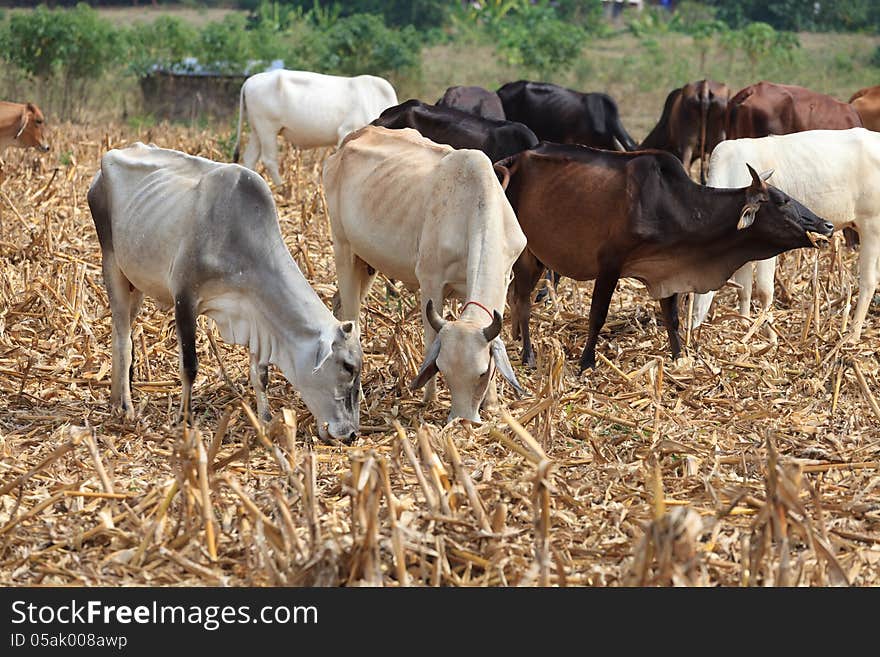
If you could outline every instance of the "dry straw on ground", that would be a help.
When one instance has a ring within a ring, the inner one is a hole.
[[[352,448],[315,444],[313,420],[289,385],[274,371],[269,393],[276,419],[264,426],[252,414],[245,350],[214,340],[209,321],[200,320],[200,373],[194,393],[195,429],[173,425],[180,393],[173,316],[146,303],[135,330],[137,423],[126,423],[109,413],[110,324],[97,241],[84,197],[102,151],[139,139],[223,160],[215,135],[165,127],[141,134],[122,128],[64,126],[55,130],[53,156],[7,151],[0,194],[0,584],[165,585],[880,585],[880,375],[880,317],[874,308],[859,346],[840,340],[855,287],[855,257],[837,243],[817,256],[811,250],[787,254],[779,269],[779,298],[772,320],[781,340],[769,345],[756,324],[735,316],[732,289],[720,293],[713,322],[690,335],[689,358],[671,364],[655,305],[636,282],[621,281],[599,347],[600,365],[579,381],[575,361],[584,343],[591,285],[563,282],[557,299],[534,309],[539,367],[516,370],[532,397],[515,401],[503,387],[504,408],[481,427],[442,427],[449,397],[427,407],[406,386],[420,362],[422,342],[414,295],[376,284],[364,314],[364,434]],[[282,229],[295,260],[328,303],[335,285],[328,226],[319,185],[322,153],[299,153],[283,152],[287,187],[276,193]],[[514,363],[518,347],[507,339]]]

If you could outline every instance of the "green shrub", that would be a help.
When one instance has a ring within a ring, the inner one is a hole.
[[[79,3],[74,10],[49,10],[43,4],[30,12],[16,12],[11,15],[2,39],[2,51],[6,60],[31,76],[46,79],[56,73],[72,79],[94,79],[100,77],[108,67],[118,61],[121,43],[117,32],[109,22],[100,18],[96,12],[84,3]]]
[[[379,75],[416,69],[420,62],[421,39],[415,29],[410,26],[398,30],[387,27],[380,16],[369,14],[356,14],[337,20],[325,29],[315,33],[301,43],[297,51],[304,60],[308,56],[303,53],[310,53],[312,59],[326,71],[343,75],[372,74]]]
[[[488,28],[494,33],[497,46],[508,64],[521,66],[534,71],[544,77],[555,71],[569,68],[582,50],[587,36],[584,30],[573,24],[558,19],[552,8],[544,4],[538,5],[525,5],[506,14],[494,21]]]
[[[146,75],[155,66],[166,68],[183,61],[188,57],[195,57],[194,46],[198,38],[198,31],[190,24],[176,17],[161,16],[149,24],[138,23],[124,31],[124,38],[127,48],[129,69],[138,76]]]

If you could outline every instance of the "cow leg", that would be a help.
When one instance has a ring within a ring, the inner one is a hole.
[[[514,277],[510,288],[511,293],[509,298],[511,309],[512,334],[514,339],[522,338],[522,360],[523,364],[531,367],[535,367],[535,357],[531,346],[529,325],[531,301],[531,293],[544,270],[543,264],[526,248],[514,263],[513,270]]]
[[[271,416],[266,389],[268,385],[268,364],[259,362],[257,354],[251,352],[249,362],[249,373],[252,386],[254,390],[258,416],[263,420],[267,422],[271,420]]]
[[[554,290],[558,290],[558,285],[561,278],[560,274],[552,270],[548,269],[545,276],[546,280],[552,285]],[[545,300],[549,295],[549,293],[546,284],[542,286],[535,298],[535,303],[539,303]]]
[[[738,312],[744,317],[749,318],[751,313],[751,303],[753,280],[753,268],[755,263],[749,261],[732,275],[731,279],[742,287],[737,291],[739,305]]]
[[[673,360],[678,359],[681,353],[681,340],[679,330],[679,294],[673,294],[672,296],[660,299],[660,303],[669,340],[672,357]]]
[[[682,158],[682,163],[685,170],[689,178],[690,176],[694,157],[693,156],[694,146],[690,143],[685,146],[683,151]]]
[[[600,331],[605,322],[610,304],[620,273],[616,270],[602,272],[595,281],[589,316],[589,337],[580,361],[580,374],[586,369],[595,367],[595,349]]]
[[[259,139],[260,153],[260,158],[273,181],[276,186],[282,186],[284,181],[279,173],[277,135],[279,130],[274,130],[268,126],[253,126],[252,130],[251,139],[256,135]],[[245,156],[247,159],[247,150]],[[250,147],[250,141],[248,147]]]
[[[715,292],[711,291],[706,293],[694,293],[694,298],[692,318],[692,327],[695,329],[699,327],[707,317]]]
[[[776,257],[756,262],[755,289],[755,295],[761,308],[761,311],[765,313],[768,320],[772,323],[772,307],[774,295],[774,286],[776,262]],[[770,325],[765,323],[761,330],[764,335],[773,343],[777,343],[777,335]]]
[[[247,168],[255,171],[257,163],[261,155],[261,146],[259,136],[256,131],[252,130],[250,135],[243,155],[242,164]]]
[[[191,296],[187,293],[175,295],[175,318],[180,360],[180,374],[182,386],[181,406],[178,421],[187,422],[191,419],[191,406],[192,388],[198,369],[198,360],[196,352],[196,308]]]
[[[359,321],[359,312],[377,275],[376,271],[354,253],[348,244],[334,243],[333,248],[337,273],[339,302],[334,301],[334,312],[339,320]]]
[[[132,287],[130,282],[116,265],[114,254],[110,251],[103,253],[102,264],[103,278],[107,289],[112,319],[112,358],[110,403],[112,407],[121,409],[126,419],[133,419],[135,414],[131,396],[132,354],[131,327],[133,314],[131,310],[132,306]]]
[[[866,316],[880,277],[880,238],[868,231],[860,231],[859,278],[859,296],[854,315],[850,339],[856,343],[860,338]]]
[[[141,307],[145,293],[137,289],[132,289],[131,288],[130,295],[129,310],[130,325],[133,325],[136,317]],[[135,351],[132,345],[132,351],[131,362],[129,368],[129,387],[133,386],[135,367]]]

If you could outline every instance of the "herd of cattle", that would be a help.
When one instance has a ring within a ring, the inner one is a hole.
[[[851,338],[858,341],[880,273],[880,134],[880,86],[861,90],[847,104],[800,87],[761,82],[733,94],[726,85],[704,79],[671,91],[655,129],[638,145],[623,127],[615,101],[603,93],[582,93],[541,82],[513,81],[493,92],[477,87],[451,87],[435,105],[411,99],[399,105],[392,85],[377,76],[341,77],[282,70],[253,75],[241,87],[236,162],[245,114],[251,129],[242,167],[139,143],[104,154],[87,196],[102,251],[104,280],[112,312],[112,404],[133,418],[131,327],[145,294],[175,311],[182,386],[181,419],[189,418],[192,384],[197,372],[196,317],[202,313],[214,319],[224,340],[247,346],[258,413],[268,418],[267,366],[274,363],[303,397],[323,439],[349,441],[358,433],[362,360],[359,325],[360,309],[378,272],[420,292],[426,355],[411,388],[425,387],[425,400],[435,396],[435,375],[441,371],[451,394],[450,418],[480,421],[480,409],[496,404],[495,369],[519,395],[522,391],[500,336],[505,305],[510,304],[513,339],[522,339],[522,361],[534,364],[528,325],[534,289],[546,270],[580,281],[595,280],[581,370],[594,366],[596,345],[619,277],[636,277],[660,303],[673,357],[680,355],[678,295],[695,291],[694,325],[705,320],[712,294],[733,276],[740,286],[740,314],[750,315],[752,262],[758,261],[757,297],[765,311],[772,304],[774,257],[789,249],[820,246],[836,228],[856,231],[860,242],[859,291]],[[339,293],[332,314],[305,279],[284,244],[270,187],[254,170],[260,160],[274,182],[281,186],[276,138],[280,134],[300,148],[338,147],[325,163],[323,175]],[[37,106],[1,103],[0,148],[12,144],[49,150],[42,134],[43,117]],[[458,319],[443,319],[443,300],[457,296],[463,303]],[[690,167],[699,158],[701,183],[691,180]]]

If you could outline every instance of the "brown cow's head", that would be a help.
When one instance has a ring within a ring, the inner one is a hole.
[[[44,118],[42,113],[38,107],[32,103],[27,103],[22,113],[20,126],[15,138],[15,144],[24,147],[34,147],[44,152],[49,151],[49,144],[44,140],[43,130]]]
[[[750,229],[756,231],[765,242],[782,246],[786,249],[819,245],[820,240],[831,235],[834,225],[818,216],[799,202],[775,187],[768,186],[765,181],[773,174],[772,169],[759,175],[750,165],[746,164],[753,181],[746,191],[746,200],[737,226],[738,230]]]

